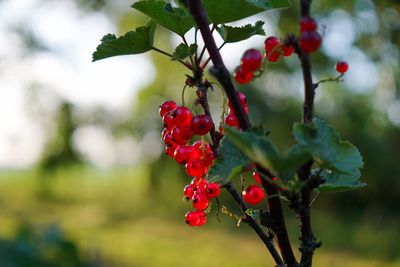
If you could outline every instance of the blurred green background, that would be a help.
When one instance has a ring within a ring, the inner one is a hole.
[[[145,23],[146,18],[130,8],[127,1],[81,0],[0,0],[0,267],[96,266],[272,266],[272,260],[253,232],[246,225],[236,226],[237,221],[226,215],[210,216],[206,226],[194,229],[186,226],[182,217],[191,205],[182,201],[182,189],[189,180],[179,165],[163,155],[160,138],[161,124],[157,106],[165,99],[179,100],[185,77],[183,67],[155,53],[111,59],[90,64],[91,55],[102,36],[109,32],[121,34]],[[348,60],[350,69],[343,82],[322,84],[317,90],[315,114],[334,125],[344,138],[355,144],[363,155],[365,164],[361,179],[369,185],[360,191],[320,195],[313,209],[313,223],[316,235],[324,244],[316,251],[315,266],[400,266],[400,84],[400,5],[397,0],[315,1],[312,11],[319,24],[325,40],[321,51],[312,56],[314,80],[335,76],[334,65],[337,60]],[[271,137],[282,149],[292,144],[291,127],[301,117],[302,83],[299,62],[293,57],[267,66],[266,75],[251,85],[239,88],[248,98],[251,119],[254,124],[264,124],[271,132]],[[293,0],[293,8],[277,11],[269,11],[235,24],[242,25],[262,18],[266,21],[266,33],[283,37],[287,32],[297,32],[298,2]],[[232,71],[239,62],[242,51],[249,47],[262,47],[264,37],[255,37],[246,42],[226,46],[222,52],[228,66]],[[170,52],[180,41],[159,27],[155,45]],[[293,245],[298,246],[298,223],[292,211],[286,209]],[[217,120],[221,96],[217,89],[211,97],[211,104]],[[220,201],[233,213],[240,213],[224,192]],[[186,98],[194,98],[194,91],[187,90]]]

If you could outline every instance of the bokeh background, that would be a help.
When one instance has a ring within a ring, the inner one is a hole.
[[[164,155],[160,137],[161,125],[157,106],[165,99],[179,100],[185,77],[185,69],[167,58],[152,52],[140,55],[113,58],[91,63],[91,55],[105,33],[123,34],[146,22],[146,18],[129,7],[130,2],[119,0],[0,0],[0,267],[163,266],[272,266],[271,259],[253,232],[244,225],[237,227],[235,219],[224,214],[210,216],[206,227],[192,229],[185,225],[183,218],[190,205],[182,201],[182,187],[189,182],[181,167]],[[316,251],[315,266],[400,266],[400,50],[400,3],[395,0],[372,1],[368,0],[327,0],[314,2],[312,12],[319,23],[324,40],[322,49],[313,56],[315,80],[335,76],[334,64],[338,60],[347,60],[351,66],[342,83],[327,83],[317,88],[316,114],[334,125],[344,138],[354,143],[362,153],[365,163],[362,179],[369,186],[359,191],[321,195],[314,205],[313,220],[316,235],[324,242],[322,248]],[[271,130],[271,137],[283,150],[292,143],[291,124],[300,119],[302,92],[301,72],[296,57],[268,65],[265,76],[250,85],[238,88],[248,96],[251,121],[256,124],[263,124]],[[293,8],[279,11],[269,11],[234,24],[241,25],[261,19],[266,21],[265,29],[268,35],[284,36],[287,32],[297,32],[298,1],[293,1]],[[239,62],[242,51],[250,47],[262,48],[265,37],[254,37],[247,41],[226,45],[222,51],[226,64],[232,71]],[[156,46],[171,52],[181,40],[159,27],[156,36]],[[287,209],[289,228],[294,245],[298,245],[298,224],[292,211]],[[217,119],[221,96],[217,89],[212,97],[212,108]],[[224,193],[220,200],[231,212],[240,214]],[[188,89],[187,98],[193,97],[194,92]]]

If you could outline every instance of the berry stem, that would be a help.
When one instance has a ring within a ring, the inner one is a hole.
[[[151,48],[151,49],[159,53],[169,57],[171,58],[172,56],[173,55],[169,53],[158,48],[154,47]],[[189,69],[192,70],[193,68],[194,67],[190,64],[182,60],[178,60],[178,62],[179,62]]]
[[[329,82],[340,82],[344,80],[340,79],[344,76],[344,73],[339,74],[337,77],[331,78],[329,78],[323,79],[313,84],[314,88],[314,89],[318,88],[319,84]]]
[[[230,182],[225,185],[224,186],[238,204],[241,209],[242,210],[245,217],[245,221],[253,228],[265,245],[271,254],[277,264],[277,266],[285,266],[284,263],[281,258],[273,243],[272,237],[270,237],[264,232],[259,224],[249,215],[247,213],[248,208],[241,197],[236,190],[232,183],[231,184]]]

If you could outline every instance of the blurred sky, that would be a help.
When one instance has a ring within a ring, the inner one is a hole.
[[[59,99],[66,99],[78,107],[85,108],[101,106],[123,116],[128,113],[136,91],[154,80],[155,71],[148,54],[113,58],[92,63],[91,56],[100,39],[105,33],[118,33],[112,18],[103,13],[82,11],[74,1],[63,0],[53,1],[27,0],[0,0],[0,168],[22,168],[32,166],[38,159],[49,135],[47,126],[35,117],[31,106],[32,92],[39,92],[33,100],[45,107],[45,115],[51,117],[58,105]],[[353,45],[359,35],[365,33],[373,34],[378,28],[378,20],[371,1],[364,1],[370,8],[363,9],[353,18],[343,10],[337,10],[328,17],[318,18],[320,25],[330,25],[324,31],[325,37],[322,51],[331,57],[338,60],[346,59],[350,64],[350,69],[345,81],[346,86],[358,92],[366,92],[374,90],[382,77],[379,73],[378,66],[374,65],[365,53]],[[75,143],[92,162],[100,166],[109,166],[119,160],[124,161],[124,156],[119,159],[104,155],[125,155],[131,161],[135,161],[137,157],[129,157],[129,149],[135,147],[135,141],[128,140],[118,146],[126,152],[117,154],[110,134],[89,124],[78,129]],[[222,53],[229,68],[233,69],[240,60],[241,54],[246,48],[261,45],[266,37],[253,37],[250,41],[225,46]],[[275,34],[273,30],[279,14],[274,12],[265,27],[267,34]],[[21,33],[28,32],[40,47],[32,50],[24,40]],[[396,102],[395,107],[391,106],[392,120],[400,126],[400,104]],[[116,1],[120,5],[129,6],[130,2]],[[244,22],[253,22],[260,18],[255,16]],[[180,43],[175,37],[171,42]],[[301,93],[301,81],[299,81],[299,92]]]

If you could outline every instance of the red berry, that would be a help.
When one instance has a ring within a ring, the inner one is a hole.
[[[166,112],[172,111],[177,108],[177,104],[173,101],[171,100],[167,100],[169,101],[165,101],[160,105],[159,109],[159,113],[162,118]]]
[[[195,191],[192,185],[190,184],[188,185],[186,185],[184,189],[184,194],[187,198],[191,199],[193,196],[195,192]]]
[[[219,184],[214,182],[215,183],[210,183],[205,186],[205,196],[208,198],[215,198],[219,196],[221,189],[220,191],[220,186]]]
[[[259,173],[256,171],[253,172],[253,177],[258,184],[263,184],[261,182],[261,178]]]
[[[279,60],[280,56],[280,51],[270,51],[272,52],[267,52],[266,55],[267,60],[270,62],[277,62]]]
[[[165,113],[162,119],[164,127],[168,128],[166,129],[170,129],[174,126],[176,125],[174,123],[173,120],[172,112],[174,111],[169,111]]]
[[[193,117],[191,121],[191,128],[194,134],[199,135],[204,135],[208,133],[211,129],[213,125],[212,119],[207,115],[203,114],[201,114]]]
[[[204,190],[208,183],[206,179],[202,178],[194,178],[193,180],[192,178],[191,184],[196,194],[197,193],[204,194]]]
[[[229,114],[225,119],[225,124],[227,124],[229,126],[233,127],[237,127],[239,126],[239,122],[235,115],[233,114]]]
[[[163,138],[163,141],[166,146],[168,146],[176,142],[174,142],[174,141],[171,133],[167,133]]]
[[[242,195],[246,203],[247,202],[249,204],[254,205],[258,203],[264,199],[264,192],[259,186],[255,185],[249,185],[248,187],[243,190]]]
[[[175,144],[171,145],[170,145],[166,147],[166,151],[167,155],[168,155],[173,158],[174,158],[174,153],[177,147],[177,145]]]
[[[188,143],[188,142],[193,136],[193,134],[189,126],[175,126],[172,130],[172,135],[174,142],[175,142],[180,145],[184,145]]]
[[[234,77],[237,83],[241,84],[245,84],[250,82],[252,80],[253,74],[253,73],[246,70],[240,66],[240,67],[237,68],[235,72]]]
[[[190,122],[192,118],[192,115],[190,109],[184,106],[180,106],[175,109],[172,114],[173,118],[173,121],[175,125],[182,126],[190,125]]]
[[[259,50],[255,49],[250,49],[246,50],[242,57],[241,61],[241,65],[244,70],[248,72],[253,72],[259,68],[261,64],[263,57],[262,53]]]
[[[164,128],[162,132],[162,139],[164,139],[166,135],[170,133],[170,130],[166,128]]]
[[[186,223],[190,226],[200,226],[206,223],[206,214],[202,211],[197,210],[195,211],[190,211],[185,214],[185,219]]]
[[[294,51],[294,50],[293,46],[289,45],[283,45],[282,48],[282,52],[283,56],[287,57],[292,55]]]
[[[187,146],[184,145],[180,146],[175,150],[174,157],[177,162],[177,163],[181,164],[185,164],[185,163],[194,159],[196,151],[195,150],[192,146]]]
[[[304,33],[303,31],[300,37],[300,41],[299,43],[302,50],[307,53],[310,53],[315,51],[320,47],[322,38],[321,39],[321,35],[318,32],[314,31],[305,31]]]
[[[197,225],[197,226],[201,226],[205,224],[207,220],[207,218],[205,212],[200,210],[196,210],[198,211],[195,211],[199,217],[199,221]]]
[[[339,61],[338,63],[337,61],[336,68],[337,72],[342,73],[348,72],[347,71],[349,67],[348,63],[345,61]]]
[[[267,38],[266,39],[264,42],[266,52],[268,52],[276,48],[280,43],[279,39],[278,38],[274,36],[271,36]]]
[[[209,199],[204,195],[200,193],[196,193],[192,198],[192,201],[193,207],[197,209],[198,210],[204,210],[208,207],[209,203]]]
[[[196,159],[186,163],[185,167],[186,173],[190,176],[199,178],[204,176],[207,173],[208,169],[203,161],[198,159]]]
[[[313,18],[307,17],[303,17],[300,21],[300,30],[301,32],[310,31],[316,31],[317,29],[317,23]]]

